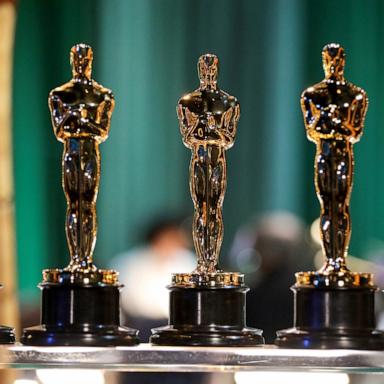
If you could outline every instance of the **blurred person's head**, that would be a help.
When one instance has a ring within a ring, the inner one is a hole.
[[[147,229],[145,236],[145,242],[160,256],[166,258],[183,249],[189,249],[189,240],[183,225],[183,220],[176,217],[160,217],[152,222]]]
[[[245,273],[256,273],[262,275],[267,275],[287,266],[296,267],[299,271],[301,264],[312,264],[312,253],[310,245],[306,242],[307,232],[306,227],[300,218],[290,212],[280,211],[265,214],[239,230],[235,237],[231,252],[231,257],[241,271]],[[305,256],[307,260],[299,260]],[[308,256],[304,255],[308,252]]]

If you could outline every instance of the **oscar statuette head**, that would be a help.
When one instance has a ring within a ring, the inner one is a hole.
[[[209,87],[215,89],[217,81],[218,73],[218,57],[213,54],[205,54],[199,57],[198,64],[198,73],[200,81],[201,87],[205,88]]]
[[[323,67],[326,79],[333,78],[337,80],[342,80],[344,77],[345,55],[344,49],[338,44],[332,43],[324,46],[322,51]]]
[[[88,45],[84,44],[77,44],[71,48],[70,55],[70,61],[72,68],[73,78],[83,78],[90,79],[91,77],[92,68],[93,52],[92,48]]]

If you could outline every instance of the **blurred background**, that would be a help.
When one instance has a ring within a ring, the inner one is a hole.
[[[354,227],[350,253],[366,259],[375,250],[384,248],[384,204],[380,203],[384,190],[384,179],[380,171],[384,163],[382,113],[384,78],[382,67],[384,63],[384,3],[380,0],[318,0],[197,0],[193,1],[181,0],[53,0],[48,3],[42,0],[20,0],[16,5],[17,17],[14,42],[12,126],[15,194],[18,283],[21,301],[39,300],[38,282],[43,268],[67,265],[68,257],[64,229],[65,201],[61,185],[61,163],[62,146],[52,132],[46,96],[50,90],[70,79],[69,50],[74,43],[85,42],[94,48],[94,79],[115,92],[116,105],[109,139],[102,146],[102,175],[98,201],[98,238],[95,255],[99,265],[107,265],[113,256],[135,246],[141,238],[143,228],[155,216],[165,214],[192,214],[192,205],[188,185],[190,152],[182,145],[175,110],[178,97],[198,87],[196,67],[198,57],[207,51],[217,54],[220,60],[219,87],[238,97],[241,104],[241,116],[235,145],[228,153],[228,186],[224,206],[225,234],[221,257],[224,264],[237,230],[256,215],[282,210],[294,213],[308,225],[318,216],[319,208],[313,185],[314,145],[306,140],[299,103],[300,94],[303,89],[322,79],[321,49],[327,42],[340,42],[347,52],[346,78],[367,90],[370,100],[363,139],[355,147],[355,175],[351,206]]]
[[[363,138],[355,147],[355,175],[351,206],[353,230],[350,254],[367,263],[359,264],[365,270],[375,270],[381,283],[381,264],[384,259],[384,178],[382,174],[384,131],[382,126],[384,74],[384,2],[380,0],[91,0],[21,0],[14,2],[1,0],[0,27],[8,32],[0,35],[2,77],[0,103],[3,107],[0,146],[2,206],[7,215],[2,227],[2,242],[6,244],[0,276],[10,297],[16,293],[20,306],[27,315],[26,325],[31,325],[41,297],[37,286],[43,268],[66,266],[68,257],[64,228],[65,200],[61,185],[61,166],[62,144],[56,141],[51,126],[47,97],[49,90],[70,80],[69,50],[75,43],[89,43],[94,49],[93,77],[101,84],[113,90],[116,100],[109,139],[101,146],[102,174],[98,200],[98,237],[95,253],[96,264],[101,267],[119,265],[129,273],[129,258],[135,250],[150,246],[148,234],[154,223],[168,222],[176,217],[186,237],[176,237],[175,246],[191,253],[188,220],[193,211],[188,185],[190,152],[182,145],[175,110],[178,97],[198,87],[196,65],[199,55],[208,52],[215,53],[220,59],[219,87],[237,97],[241,105],[241,114],[235,146],[228,153],[228,185],[224,205],[225,236],[221,254],[221,265],[228,269],[239,269],[248,274],[248,281],[255,293],[249,295],[250,305],[249,323],[264,329],[276,314],[264,310],[279,296],[287,309],[283,325],[290,326],[292,302],[288,288],[293,282],[293,271],[313,268],[314,256],[319,251],[318,236],[311,226],[320,213],[313,182],[314,145],[306,140],[299,101],[301,90],[323,79],[321,49],[328,42],[339,42],[347,52],[346,78],[367,91],[370,101]],[[187,266],[193,256],[185,254]],[[15,260],[15,270],[6,268]],[[273,330],[267,331],[268,338],[273,338]]]

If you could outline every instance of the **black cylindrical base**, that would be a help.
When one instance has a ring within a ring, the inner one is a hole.
[[[291,288],[294,292],[294,327],[286,330],[277,331],[277,338],[275,342],[278,347],[289,348],[336,349],[349,349],[380,350],[384,349],[384,333],[375,329],[374,297],[376,289],[368,287],[347,288],[341,287],[326,287],[322,288],[310,287],[295,287]]]
[[[151,343],[157,345],[190,346],[251,346],[265,343],[260,329],[246,328],[245,319],[246,292],[249,288],[243,287],[198,287],[194,288],[186,287],[174,287],[170,286],[170,317],[168,326],[152,329]]]
[[[14,328],[9,327],[5,326],[0,326],[0,344],[11,344],[15,343],[15,335]]]
[[[118,345],[131,346],[139,343],[137,330],[119,326],[119,298],[120,294],[118,286],[55,284],[41,284],[42,292],[42,325],[25,329],[20,342],[26,345],[53,346],[113,346]]]
[[[15,343],[15,329],[7,326],[0,325],[0,344],[11,344]],[[2,287],[2,285],[0,285],[0,290]]]

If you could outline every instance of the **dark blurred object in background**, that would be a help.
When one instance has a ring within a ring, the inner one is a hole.
[[[251,290],[247,296],[247,323],[251,326],[263,329],[266,343],[273,343],[276,330],[291,326],[293,321],[293,314],[292,293],[289,288],[294,282],[294,272],[313,269],[313,259],[318,248],[311,242],[308,229],[298,217],[288,212],[278,211],[260,217],[239,230],[235,238],[230,255],[232,263],[237,266],[238,270],[246,274],[246,281]]]

